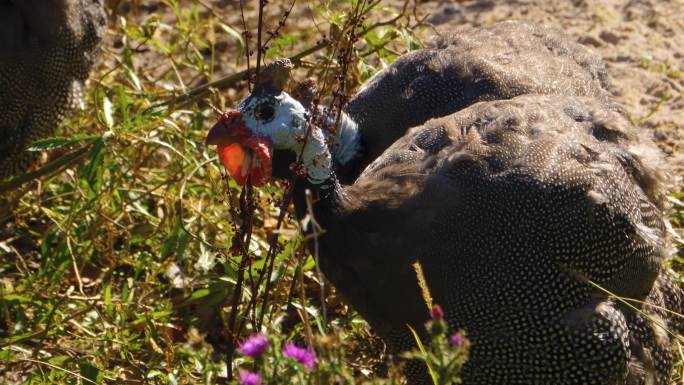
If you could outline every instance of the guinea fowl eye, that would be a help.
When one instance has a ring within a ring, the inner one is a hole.
[[[263,103],[258,105],[255,111],[255,117],[259,120],[263,122],[267,122],[273,119],[275,111],[272,105]]]

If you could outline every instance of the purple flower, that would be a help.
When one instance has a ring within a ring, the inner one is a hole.
[[[269,343],[268,339],[263,336],[258,334],[254,334],[246,339],[239,345],[238,350],[242,355],[252,357],[257,357],[261,356],[268,347]]]
[[[435,304],[432,308],[430,312],[430,315],[433,320],[443,320],[444,318],[444,313],[440,305]]]
[[[461,345],[463,341],[463,336],[459,333],[454,333],[450,338],[450,340],[451,344],[457,347]]]
[[[248,371],[240,371],[240,385],[261,385],[261,378],[259,374],[259,373],[252,372]]]
[[[315,353],[311,347],[306,348],[308,349],[301,348],[297,346],[293,343],[286,343],[283,348],[282,352],[285,357],[291,358],[301,363],[304,367],[308,369],[312,369],[316,364],[316,357]]]

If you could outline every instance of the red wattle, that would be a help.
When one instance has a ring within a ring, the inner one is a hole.
[[[252,136],[237,143],[227,144],[219,144],[218,147],[219,158],[238,185],[243,186],[249,177],[253,186],[259,186],[265,183],[271,178],[272,172],[272,165],[271,152],[272,144],[269,138],[264,136]],[[244,163],[249,161],[249,165]]]

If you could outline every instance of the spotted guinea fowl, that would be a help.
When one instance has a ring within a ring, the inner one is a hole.
[[[661,267],[668,250],[661,217],[663,195],[660,153],[653,143],[639,135],[624,116],[595,97],[525,95],[506,100],[477,103],[458,112],[409,130],[372,162],[352,185],[341,186],[336,173],[360,146],[353,143],[356,124],[346,116],[338,135],[347,140],[326,146],[326,132],[315,125],[308,132],[306,108],[282,90],[282,81],[264,82],[210,130],[206,143],[217,144],[222,162],[239,184],[266,182],[280,162],[278,150],[301,154],[304,177],[296,183],[294,199],[299,216],[305,213],[304,190],[314,191],[313,215],[326,232],[318,237],[320,268],[337,289],[396,351],[413,347],[407,324],[419,330],[429,316],[412,265],[419,261],[434,301],[443,305],[451,328],[466,330],[473,346],[462,376],[464,384],[665,384],[671,369],[670,336],[662,327],[681,331],[681,323],[663,309],[682,310],[681,293]],[[598,286],[615,294],[647,302],[636,310],[606,296]],[[412,384],[430,383],[414,365],[408,375]]]
[[[37,139],[51,135],[68,112],[79,98],[83,84],[97,55],[98,46],[104,34],[106,20],[102,0],[0,0],[0,136],[0,178],[7,177],[27,168],[33,158],[32,153],[25,151],[26,146]]]

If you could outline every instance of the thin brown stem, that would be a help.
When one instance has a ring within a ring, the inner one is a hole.
[[[246,186],[242,191],[240,198],[240,215],[243,221],[241,228],[235,239],[240,242],[239,247],[242,255],[238,270],[236,283],[231,300],[231,312],[229,318],[228,325],[230,337],[227,356],[227,370],[228,380],[232,380],[233,376],[232,367],[232,360],[240,333],[236,328],[238,309],[241,301],[245,271],[249,262],[249,243],[251,242],[253,211],[254,211],[252,184],[248,182]]]
[[[264,9],[265,5],[265,0],[259,0],[258,20],[257,33],[257,46],[256,69],[257,77],[260,71],[262,50],[263,49],[262,44],[263,16]]]
[[[249,33],[249,29],[248,31],[244,13],[244,5],[243,0],[240,0],[240,4],[241,18],[243,26],[243,32],[245,48],[245,52],[246,62],[247,68],[244,74],[248,79],[250,75],[250,56]],[[251,92],[251,84],[252,83],[248,82],[248,88]]]
[[[281,27],[285,25],[286,21],[290,14],[293,8],[296,3],[296,0],[293,0],[288,10],[284,12],[284,14],[278,25],[274,31],[273,32],[269,32],[269,36],[265,42],[264,43],[264,47],[267,47],[270,41],[276,36],[277,36],[281,28]]]
[[[264,290],[263,299],[261,310],[257,324],[258,328],[261,328],[267,308],[271,284],[270,278],[272,274],[275,258],[275,251],[277,243],[277,232],[271,240],[266,258],[268,265],[266,273],[260,275],[257,287],[261,286],[262,278],[267,276],[266,285]],[[278,220],[275,228],[280,229],[284,220],[285,215],[293,194],[294,188],[297,178],[296,174],[291,180],[289,189],[284,198],[278,218]],[[310,134],[310,127],[306,136],[307,139]],[[301,152],[300,155],[298,162],[301,161]]]

